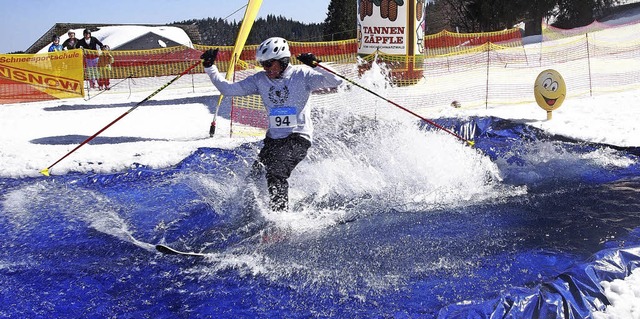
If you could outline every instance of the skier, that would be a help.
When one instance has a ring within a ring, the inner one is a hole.
[[[321,68],[314,69],[319,61],[311,52],[298,55],[297,59],[308,66],[290,65],[291,55],[287,41],[279,37],[272,37],[262,42],[257,49],[256,58],[264,70],[235,83],[227,81],[219,72],[214,64],[219,49],[208,49],[201,57],[203,65],[213,84],[225,96],[240,96],[257,94],[261,96],[268,115],[268,128],[262,149],[252,167],[250,176],[255,177],[260,176],[265,168],[270,201],[271,211],[288,211],[288,179],[294,168],[305,158],[312,141],[313,127],[311,119],[311,109],[307,103],[312,91],[324,88],[336,87],[343,83],[341,79]]]

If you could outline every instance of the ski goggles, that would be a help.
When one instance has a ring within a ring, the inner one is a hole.
[[[273,65],[275,61],[278,61],[274,59],[269,59],[271,60],[268,60],[260,62],[261,66],[264,68],[269,68]]]

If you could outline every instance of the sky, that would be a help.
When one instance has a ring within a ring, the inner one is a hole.
[[[244,9],[232,14],[247,4],[248,0],[190,0],[186,1],[172,0],[112,0],[106,1],[52,0],[0,0],[0,31],[0,54],[18,51],[24,51],[49,30],[55,23],[144,24],[163,24],[182,21],[190,19],[210,18],[225,18],[232,15],[227,19],[240,21],[244,13]],[[330,0],[309,1],[305,0],[263,0],[259,13],[259,17],[265,17],[269,14],[280,15],[300,22],[313,23],[323,22],[326,17],[327,10]],[[20,30],[13,33],[9,30]]]

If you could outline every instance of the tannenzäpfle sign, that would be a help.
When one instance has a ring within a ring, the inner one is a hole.
[[[424,26],[424,12],[425,0],[358,0],[358,12],[357,24],[358,34],[358,54],[373,54],[377,50],[385,54],[395,55],[422,54],[423,50]]]

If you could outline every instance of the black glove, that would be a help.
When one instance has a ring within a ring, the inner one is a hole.
[[[202,62],[203,67],[207,68],[212,66],[214,63],[216,59],[219,49],[215,48],[217,49],[209,49],[204,52],[200,57],[203,61]]]
[[[313,53],[303,53],[299,55],[298,54],[297,58],[299,61],[313,68],[317,67],[317,63],[323,62],[317,58]]]

